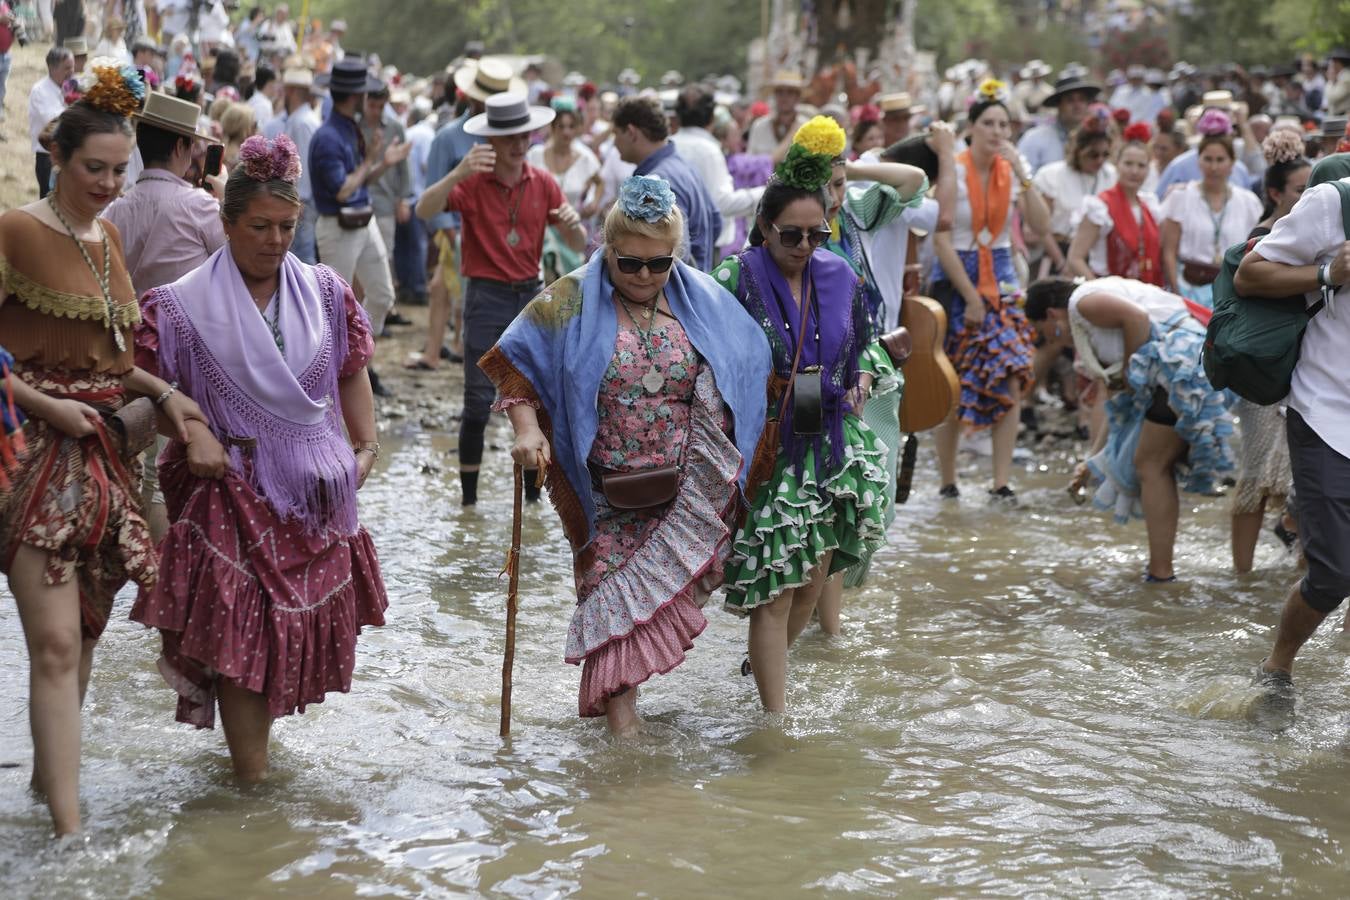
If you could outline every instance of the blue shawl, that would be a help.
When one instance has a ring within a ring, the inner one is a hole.
[[[618,316],[611,299],[613,290],[603,251],[595,253],[585,266],[558,280],[532,301],[506,330],[498,343],[479,364],[508,397],[516,395],[513,374],[525,379],[541,406],[541,423],[549,433],[555,467],[561,468],[578,508],[553,485],[553,498],[574,545],[579,548],[592,538],[595,515],[587,460],[599,429],[598,399],[602,380],[613,356],[618,333]],[[734,441],[743,459],[739,477],[741,490],[767,415],[766,389],[772,366],[771,352],[763,330],[730,294],[708,275],[677,260],[664,292],[670,307],[703,361],[711,367],[717,387],[734,418]],[[568,521],[572,512],[579,513],[581,521]]]

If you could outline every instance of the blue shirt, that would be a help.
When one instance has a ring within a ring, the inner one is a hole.
[[[1197,150],[1192,148],[1179,155],[1170,162],[1161,175],[1154,193],[1160,200],[1164,199],[1169,188],[1174,185],[1202,179]],[[1230,174],[1229,183],[1247,189],[1252,182],[1252,178],[1245,164],[1240,160],[1236,160]]]
[[[309,151],[309,170],[315,208],[319,215],[336,215],[340,207],[369,205],[369,192],[364,184],[345,201],[339,201],[336,196],[346,178],[359,166],[361,159],[359,126],[352,120],[334,111],[313,135]]]
[[[1018,150],[1031,168],[1030,175],[1034,176],[1037,170],[1050,163],[1064,160],[1064,148],[1067,136],[1057,121],[1036,126],[1027,131],[1018,143]]]
[[[475,144],[482,142],[487,139],[467,134],[463,129],[471,114],[467,112],[439,128],[428,150],[424,184],[429,187],[444,178],[465,157]],[[457,228],[460,221],[457,212],[440,212],[427,221],[427,227],[432,231]]]
[[[716,264],[715,243],[722,229],[722,219],[705,186],[685,160],[679,156],[673,143],[668,142],[638,165],[633,174],[658,176],[669,182],[685,218],[689,251],[693,265],[701,271],[708,271]]]

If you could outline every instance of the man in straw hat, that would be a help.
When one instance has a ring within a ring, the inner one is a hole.
[[[1053,87],[1044,80],[1052,73],[1052,68],[1041,59],[1032,59],[1019,70],[1019,81],[1014,90],[1014,98],[1028,115],[1034,116],[1038,114],[1045,100],[1053,91]]]
[[[884,146],[890,147],[910,134],[913,111],[913,105],[910,95],[905,91],[881,94],[877,99],[877,104],[882,112],[883,138]]]
[[[489,143],[474,146],[452,171],[426,189],[418,202],[417,214],[425,219],[442,210],[461,213],[463,272],[468,281],[464,314],[464,407],[459,434],[462,502],[467,506],[475,504],[486,429],[495,395],[494,385],[478,366],[478,359],[496,344],[503,332],[540,289],[539,271],[546,227],[556,225],[570,248],[579,253],[585,249],[587,232],[550,173],[525,163],[531,133],[551,123],[555,115],[551,108],[530,105],[525,92],[506,92],[488,97],[484,113],[469,118],[464,127],[466,134],[485,137]],[[530,497],[538,499],[538,487],[530,487]]]
[[[307,161],[313,137],[322,124],[322,118],[314,103],[314,77],[311,71],[300,64],[286,68],[282,77],[282,111],[270,121],[262,132],[270,139],[284,133],[295,143],[300,159]],[[297,189],[303,203],[302,215],[297,227],[290,251],[303,261],[311,265],[318,262],[315,232],[318,217],[314,202],[312,183],[308,165],[303,165]]]
[[[463,114],[447,122],[439,128],[428,150],[425,178],[426,185],[433,185],[445,178],[483,138],[465,131],[465,126],[472,117],[483,114],[487,97],[498,93],[525,92],[525,80],[515,76],[509,64],[497,58],[469,59],[455,69],[453,76],[454,90],[466,100],[467,108]],[[433,370],[439,367],[442,347],[448,325],[456,310],[462,310],[458,247],[460,222],[458,214],[441,208],[425,222],[431,232],[438,261],[428,288],[428,325],[426,341],[422,352],[413,354],[404,365],[411,368]],[[453,362],[462,362],[462,328],[456,326],[456,348],[447,354]]]
[[[388,262],[389,252],[376,224],[367,185],[378,180],[387,170],[404,162],[411,148],[407,143],[385,144],[379,131],[371,141],[364,139],[356,119],[366,93],[383,87],[382,81],[369,75],[365,58],[349,55],[314,82],[329,87],[332,111],[311,141],[308,158],[314,202],[319,216],[316,228],[316,239],[320,258],[350,284],[359,279],[364,291],[363,304],[370,318],[374,335],[383,332],[385,318],[394,304],[394,290]],[[378,395],[385,394],[372,369],[372,385]]]
[[[116,226],[122,236],[125,264],[137,295],[176,281],[206,261],[226,241],[218,202],[212,194],[184,180],[194,161],[202,156],[208,143],[220,143],[199,127],[199,106],[160,92],[148,93],[143,110],[132,115],[136,128],[136,144],[144,167],[130,190],[108,207],[102,215]],[[167,531],[168,520],[155,465],[156,453],[147,453],[141,486],[153,537],[157,540]]]
[[[778,71],[770,83],[773,93],[773,112],[752,122],[749,131],[745,152],[754,155],[771,155],[778,159],[785,154],[797,129],[807,121],[806,117],[797,111],[806,82],[800,72],[786,69]]]
[[[1088,106],[1101,92],[1100,86],[1088,80],[1084,71],[1065,67],[1053,90],[1042,103],[1042,107],[1055,110],[1055,120],[1029,129],[1018,142],[1018,149],[1032,168],[1032,174],[1049,163],[1064,160],[1065,146],[1069,136],[1085,118]]]

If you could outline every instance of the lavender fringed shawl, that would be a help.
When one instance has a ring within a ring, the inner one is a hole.
[[[356,459],[341,430],[338,373],[348,351],[342,279],[327,266],[308,266],[289,253],[282,264],[277,302],[285,355],[277,348],[270,330],[247,291],[227,244],[182,279],[148,294],[158,305],[159,359],[162,376],[175,382],[202,407],[217,438],[228,448],[232,469],[244,477],[281,519],[299,519],[310,533],[336,531],[348,536],[357,532]],[[229,439],[255,438],[256,448],[245,451]]]
[[[818,352],[815,337],[817,324],[813,308],[808,309],[808,331],[803,346],[799,371],[816,365],[822,368],[822,411],[832,467],[841,464],[844,446],[843,421],[846,410],[845,396],[858,382],[860,353],[873,338],[871,324],[864,304],[861,281],[847,261],[822,247],[813,252],[806,270],[818,302],[820,346]],[[739,253],[741,282],[736,293],[748,312],[764,326],[774,352],[776,374],[786,378],[792,365],[800,323],[800,302],[793,299],[789,285],[767,250],[756,246]],[[791,408],[780,415],[780,433],[783,450],[796,467],[801,465],[807,448],[815,449],[820,460],[821,438],[794,435]],[[784,310],[791,325],[790,333],[783,320]]]

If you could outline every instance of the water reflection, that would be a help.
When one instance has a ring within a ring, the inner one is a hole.
[[[1218,500],[1184,511],[1177,558],[1183,584],[1143,589],[1143,527],[1123,531],[1071,503],[1052,474],[1027,473],[1021,510],[991,512],[971,501],[941,507],[925,482],[901,514],[867,588],[849,597],[845,636],[831,641],[809,632],[793,656],[788,720],[776,724],[759,715],[752,680],[738,676],[745,624],[717,610],[684,667],[644,688],[645,734],[622,744],[575,717],[578,670],[560,661],[572,603],[570,565],[555,518],[544,508],[528,512],[512,741],[496,738],[504,584],[498,578],[511,525],[501,453],[476,511],[459,509],[446,438],[418,434],[397,449],[363,494],[364,513],[382,553],[391,597],[390,626],[364,635],[353,690],[276,727],[274,781],[248,790],[232,784],[220,733],[194,732],[172,721],[173,697],[153,668],[157,637],[125,621],[126,597],[101,649],[88,709],[83,790],[89,839],[73,846],[50,845],[45,810],[26,790],[29,760],[22,639],[10,600],[0,615],[0,654],[12,675],[0,688],[0,761],[22,764],[0,770],[0,880],[8,896],[611,896],[763,897],[767,894],[1151,896],[1344,893],[1349,820],[1345,641],[1328,627],[1300,656],[1298,717],[1291,731],[1275,736],[1246,721],[1254,696],[1246,675],[1267,644],[1293,566],[1273,541],[1262,544],[1255,576],[1228,575],[1226,506]]]

